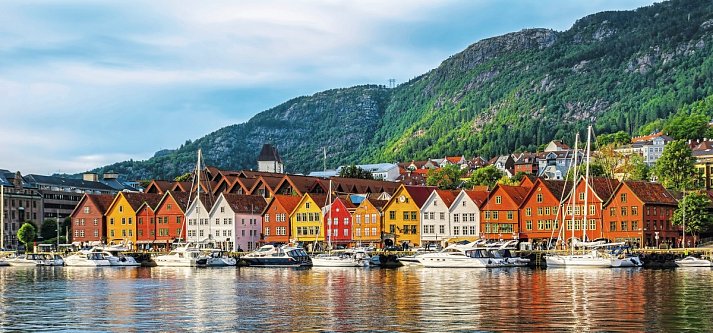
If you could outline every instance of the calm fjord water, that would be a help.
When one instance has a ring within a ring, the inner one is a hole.
[[[558,269],[542,270],[520,269],[429,269],[418,267],[404,267],[397,269],[329,268],[293,269],[247,268],[231,269],[163,268],[159,267],[132,269],[61,267],[0,267],[0,330],[41,331],[262,331],[294,332],[299,331],[465,332],[472,331],[626,331],[713,331],[713,301],[713,271],[709,269],[647,270],[639,269]]]

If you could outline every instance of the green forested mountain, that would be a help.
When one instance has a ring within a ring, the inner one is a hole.
[[[660,123],[678,111],[691,109],[688,105],[713,95],[713,0],[674,0],[632,11],[604,12],[581,18],[569,30],[562,32],[544,29],[530,29],[480,41],[446,60],[438,67],[393,89],[377,86],[363,86],[325,91],[312,96],[296,98],[258,114],[246,123],[226,127],[172,151],[163,151],[147,161],[127,161],[104,167],[137,178],[170,178],[189,171],[195,160],[195,150],[202,146],[207,163],[225,169],[255,168],[257,153],[265,141],[277,145],[289,173],[322,169],[322,147],[327,147],[330,167],[345,164],[383,161],[390,162],[458,154],[491,156],[519,150],[536,150],[538,146],[553,139],[573,140],[574,132],[593,122],[596,133],[611,133],[622,130],[632,134]],[[705,109],[707,116],[713,116],[713,110]]]

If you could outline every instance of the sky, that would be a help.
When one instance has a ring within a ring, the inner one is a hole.
[[[427,0],[339,0],[183,1],[59,1],[7,0],[0,4],[0,168],[30,174],[78,173],[120,161],[149,159],[157,150],[177,148],[187,140],[194,140],[228,125],[245,122],[256,114],[295,97],[312,94],[324,90],[363,84],[387,84],[390,78],[403,83],[438,66],[442,61],[479,40],[529,28],[548,28],[560,31],[570,28],[578,18],[601,11],[634,9],[654,3],[649,0]]]

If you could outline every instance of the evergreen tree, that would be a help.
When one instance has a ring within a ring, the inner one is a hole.
[[[685,232],[690,235],[697,235],[703,232],[709,231],[713,229],[713,215],[710,214],[709,208],[712,204],[710,199],[705,193],[691,192],[679,201],[678,208],[674,213],[671,222],[675,225],[683,225],[685,220]]]

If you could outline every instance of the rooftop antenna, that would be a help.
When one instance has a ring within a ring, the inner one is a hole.
[[[394,88],[396,84],[395,85],[396,81],[394,78],[391,78],[388,80],[389,84],[389,88]]]
[[[323,170],[325,173],[326,175],[326,157],[327,159],[326,151],[326,147],[323,147]]]

